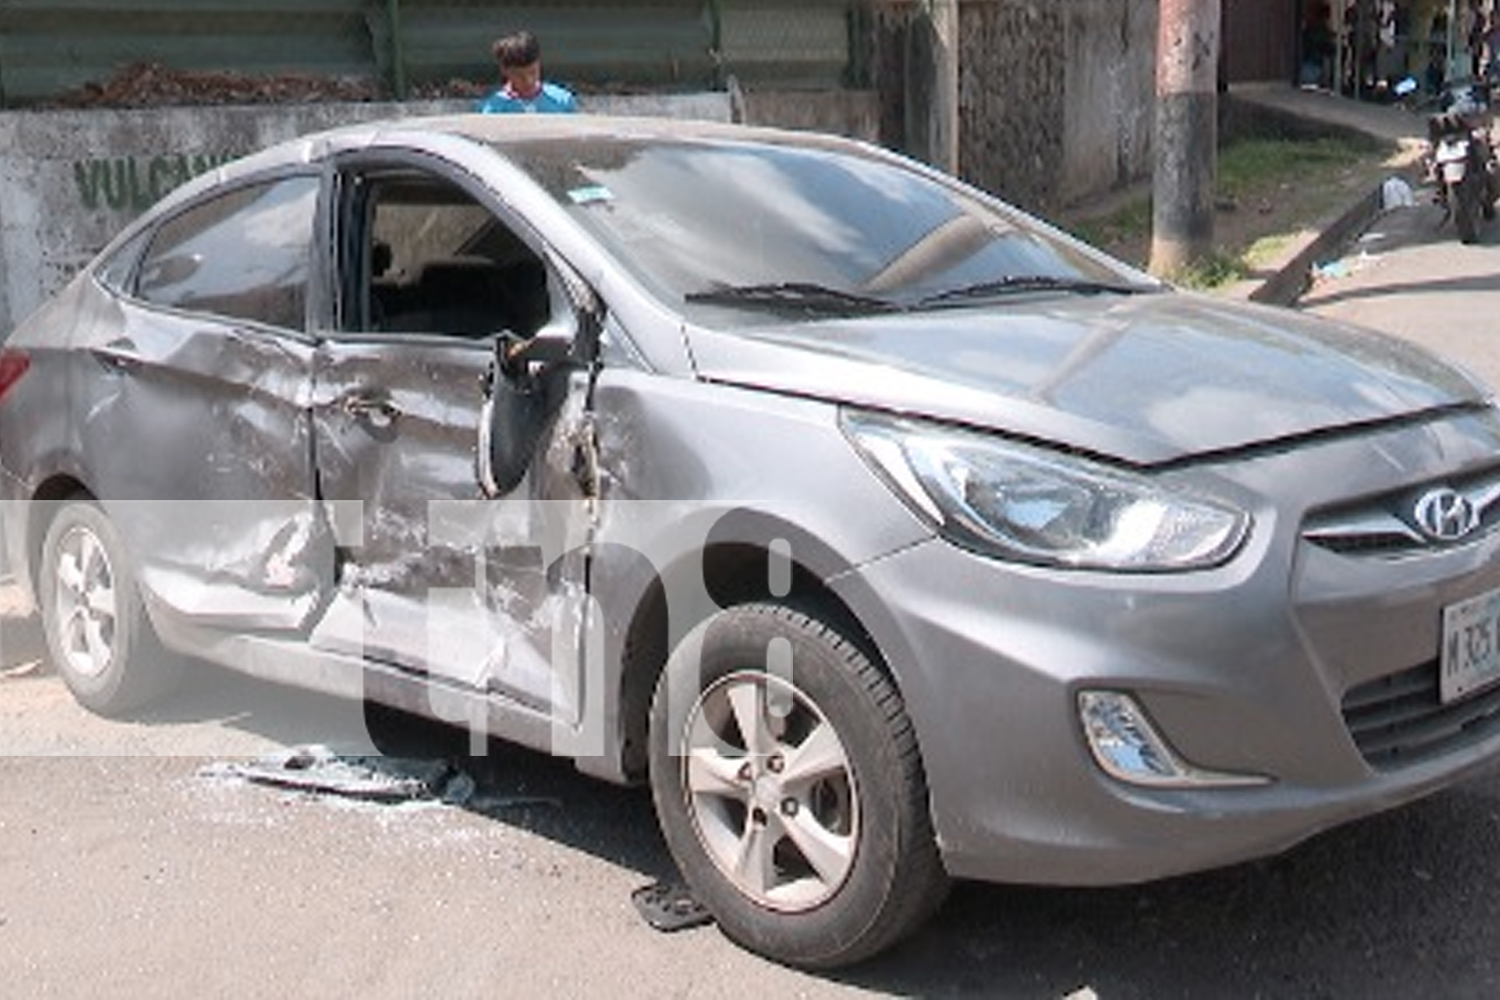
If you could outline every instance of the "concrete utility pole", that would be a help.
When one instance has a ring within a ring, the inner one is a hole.
[[[1157,275],[1168,275],[1208,256],[1213,247],[1213,215],[1217,125],[1217,71],[1222,0],[1161,0],[1157,58],[1153,224],[1150,270]]]
[[[932,52],[933,64],[932,99],[929,110],[930,164],[956,175],[959,167],[959,0],[926,0],[928,16],[932,27]]]

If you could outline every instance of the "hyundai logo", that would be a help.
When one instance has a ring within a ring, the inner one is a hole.
[[[1474,504],[1466,497],[1450,488],[1443,487],[1429,491],[1418,500],[1414,509],[1415,522],[1421,531],[1432,540],[1450,542],[1464,538],[1479,527],[1479,513]]]

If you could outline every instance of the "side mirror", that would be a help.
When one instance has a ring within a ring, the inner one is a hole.
[[[537,448],[565,390],[573,342],[572,336],[542,334],[525,340],[507,335],[498,339],[485,386],[486,398],[480,413],[477,468],[479,482],[486,496],[495,497],[511,491],[522,481],[536,454]]]
[[[560,327],[544,327],[528,338],[503,333],[497,340],[485,387],[486,398],[480,416],[477,468],[479,482],[485,494],[494,498],[518,487],[533,462],[538,446],[566,393],[569,373],[595,364],[598,356],[602,308],[594,289],[563,261],[548,253],[555,273],[561,278],[574,322]]]

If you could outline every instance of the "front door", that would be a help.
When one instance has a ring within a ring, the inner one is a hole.
[[[361,655],[446,684],[483,691],[567,718],[575,714],[571,631],[579,627],[571,596],[581,592],[582,559],[566,550],[581,547],[577,480],[549,473],[585,421],[586,375],[576,372],[559,395],[553,418],[539,434],[534,467],[505,495],[489,498],[480,487],[477,462],[482,416],[498,342],[547,328],[553,334],[575,322],[561,286],[535,250],[519,239],[482,197],[426,169],[369,163],[341,175],[341,330],[321,345],[314,360],[314,454],[321,495],[330,502],[338,545],[338,584],[312,642],[320,648]]]

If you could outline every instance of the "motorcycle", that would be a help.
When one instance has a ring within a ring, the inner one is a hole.
[[[1490,87],[1485,83],[1453,88],[1445,94],[1443,111],[1429,117],[1429,170],[1436,187],[1436,199],[1453,219],[1461,242],[1468,244],[1478,240],[1479,219],[1493,219],[1500,194],[1500,166],[1497,162],[1491,136]]]

